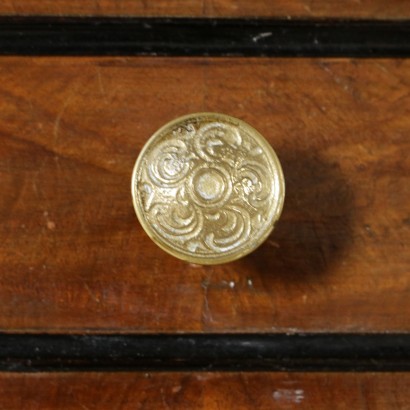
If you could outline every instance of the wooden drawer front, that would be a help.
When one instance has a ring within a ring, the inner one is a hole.
[[[164,16],[211,17],[236,17],[240,16],[257,17],[271,17],[288,18],[301,17],[305,18],[326,17],[382,19],[404,19],[410,17],[410,0],[376,0],[366,1],[346,0],[342,1],[334,0],[255,0],[251,1],[247,0],[157,0],[153,1],[133,0],[21,0],[3,0],[0,5],[0,14],[11,15],[48,15],[65,16],[69,15],[92,16]]]
[[[410,380],[409,374],[374,374],[320,373],[316,374],[286,373],[131,373],[80,374],[76,373],[52,374],[5,374],[0,375],[0,406],[9,410],[19,410],[23,408],[48,410],[57,408],[72,409],[133,409],[138,408],[169,409],[173,408],[182,409],[270,409],[274,408],[287,409],[362,409],[383,410],[408,409],[410,398],[408,387]]]
[[[0,182],[1,186],[0,213],[0,329],[9,331],[182,332],[398,332],[410,330],[409,211],[410,63],[406,60],[222,58],[4,58],[0,58]],[[133,212],[130,193],[130,176],[135,159],[149,136],[164,123],[185,113],[214,110],[244,119],[266,136],[282,161],[287,187],[284,214],[272,235],[254,254],[233,263],[211,267],[193,266],[175,259],[156,247],[142,230]]]

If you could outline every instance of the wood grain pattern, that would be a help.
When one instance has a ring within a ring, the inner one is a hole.
[[[19,331],[211,332],[380,331],[409,331],[410,292],[409,211],[410,61],[378,60],[103,58],[0,58],[0,114],[0,329]],[[131,203],[130,178],[135,158],[149,136],[164,123],[183,114],[201,111],[222,112],[244,119],[266,136],[282,161],[288,191],[282,218],[269,240],[250,256],[230,264],[204,267],[189,265],[166,254],[152,243],[137,222]]]
[[[176,16],[199,17],[239,17],[250,16],[293,18],[298,17],[308,18],[317,17],[340,17],[382,19],[403,19],[410,17],[410,0],[366,0],[362,1],[352,0],[275,0],[255,0],[251,2],[247,0],[205,0],[201,1],[189,0],[179,0],[175,1],[161,0],[149,1],[137,0],[5,0],[0,3],[0,14],[7,15],[72,15],[105,16]]]
[[[0,374],[0,407],[8,410],[21,409],[39,409],[43,410],[59,408],[70,409],[116,409],[120,410],[131,409],[250,409],[329,409],[382,410],[409,409],[410,393],[408,388],[410,381],[410,374],[371,374],[322,373],[318,374],[284,373],[137,373],[119,373],[11,374]]]

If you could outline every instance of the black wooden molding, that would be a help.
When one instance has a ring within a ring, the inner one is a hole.
[[[28,372],[52,371],[207,371],[410,371],[410,334],[297,334],[293,335],[279,334],[231,334],[135,335],[57,335],[35,334],[0,334],[0,371]]]
[[[297,20],[263,19],[157,18],[35,17],[12,17],[2,16],[0,20],[0,55],[83,56],[130,56],[135,55],[172,56],[218,56],[347,57],[410,57],[410,21],[346,20]]]

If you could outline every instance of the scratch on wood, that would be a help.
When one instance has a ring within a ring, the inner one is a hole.
[[[312,14],[312,0],[309,0],[308,2],[307,0],[303,6],[306,11],[311,14]]]
[[[100,303],[100,299],[94,294],[86,282],[84,285],[84,286],[87,291],[88,292],[90,296],[95,302]]]
[[[120,401],[119,399],[117,406],[115,406],[115,408],[110,409],[113,410],[122,410],[128,402],[130,394],[135,391],[135,384],[131,382],[127,382],[124,386],[122,390],[119,394]],[[147,378],[150,376],[146,374],[145,373],[145,377]]]
[[[35,194],[37,198],[38,200],[39,198],[39,191],[38,189],[36,177],[33,177],[32,180],[32,187]]]
[[[58,140],[60,130],[60,126],[61,120],[64,114],[72,99],[76,93],[78,88],[78,85],[74,87],[73,88],[71,92],[67,97],[64,102],[55,120],[54,125],[53,131],[54,139],[54,144],[55,146]]]
[[[170,409],[170,408],[165,398],[164,390],[162,387],[160,390],[161,399],[165,409]]]
[[[58,114],[54,123],[53,133],[54,137],[54,144],[56,144],[59,136],[60,127],[60,123],[63,115],[68,105],[70,98],[71,97],[67,98]]]
[[[204,112],[208,111],[207,104],[208,91],[207,89],[208,79],[207,81],[208,75],[207,71],[207,67],[206,63],[203,67],[203,91],[202,110]]]
[[[96,13],[99,13],[101,9],[100,5],[100,1],[98,0],[94,0],[94,8]]]
[[[318,249],[320,253],[324,268],[325,267],[327,266],[327,260],[322,244],[322,240],[317,230],[316,225],[314,222],[312,225],[313,232],[316,238],[318,245]]]
[[[16,7],[14,0],[11,0],[9,4],[11,5],[12,10],[14,14],[19,14],[19,13]]]
[[[203,309],[202,314],[203,322],[214,322],[209,304],[208,297],[208,291],[212,274],[212,271],[209,276],[201,283],[201,285],[203,289],[203,299],[204,297]]]
[[[359,384],[359,391],[363,409],[369,410],[368,402],[366,396],[364,389],[363,383],[361,381]]]
[[[390,74],[390,71],[383,65],[378,62],[377,63],[376,61],[375,66],[378,68],[382,71],[388,74]]]
[[[98,65],[96,68],[98,83],[101,95],[103,96],[105,101],[106,101],[106,92],[105,88],[103,84],[101,72],[101,69]]]
[[[87,233],[88,232],[86,224],[85,225],[84,211],[83,207],[79,207],[79,209],[77,213],[77,217],[79,224],[79,226],[81,230],[83,233]]]
[[[280,244],[275,241],[274,241],[270,239],[265,242],[270,246],[274,248],[280,248]]]
[[[354,90],[353,91],[351,85],[347,83],[344,79],[336,74],[328,65],[328,64],[322,62],[318,62],[318,66],[324,71],[328,74],[329,74],[334,83],[338,85],[343,91],[354,97],[355,97]]]

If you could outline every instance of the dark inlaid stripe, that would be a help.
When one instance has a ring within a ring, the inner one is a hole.
[[[406,57],[410,56],[410,21],[318,20],[237,19],[177,18],[97,18],[21,17],[0,17],[0,55],[87,55],[91,56],[106,55],[203,56],[284,56],[295,57],[299,56],[314,57]]]
[[[268,335],[236,334],[224,335],[220,334],[150,335],[52,335],[30,334],[0,334],[0,370],[5,371],[142,371],[168,370],[173,371],[204,370],[209,371],[218,370],[241,371],[259,370],[272,371],[410,371],[410,334],[315,334],[297,335],[275,334]]]

